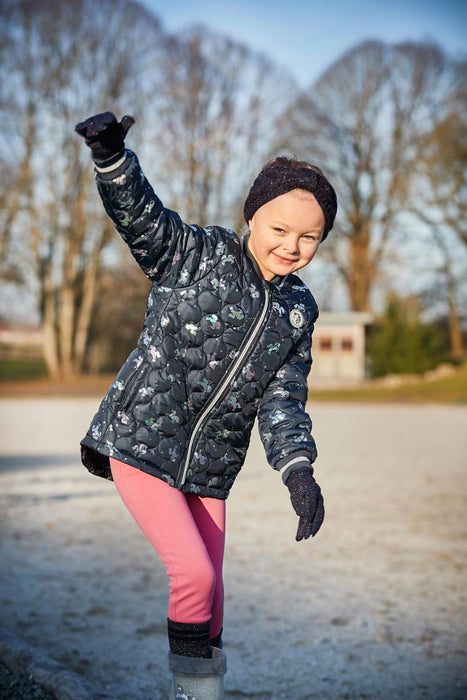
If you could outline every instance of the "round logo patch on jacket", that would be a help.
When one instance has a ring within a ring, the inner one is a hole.
[[[289,318],[291,323],[294,328],[300,328],[305,324],[305,319],[303,313],[299,309],[295,308],[290,311]]]

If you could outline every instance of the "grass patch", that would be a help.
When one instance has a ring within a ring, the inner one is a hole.
[[[15,359],[0,359],[0,382],[12,381],[45,377],[47,373],[44,361],[40,359],[23,360]]]
[[[440,403],[467,404],[467,364],[464,364],[456,373],[451,376],[429,381],[423,378],[396,386],[383,386],[378,381],[363,387],[357,388],[323,389],[310,389],[309,396],[310,400],[317,401],[382,402],[421,403]]]

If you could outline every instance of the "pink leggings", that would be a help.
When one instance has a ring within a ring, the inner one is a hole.
[[[211,638],[217,636],[222,629],[224,596],[222,574],[225,537],[225,500],[205,498],[190,494],[184,494],[161,480],[137,469],[111,458],[110,462],[113,479],[121,497],[134,519],[156,551],[166,568],[170,586],[168,617],[172,620],[184,623],[200,623],[211,620],[210,629]]]

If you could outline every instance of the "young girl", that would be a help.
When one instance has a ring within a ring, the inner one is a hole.
[[[114,481],[122,499],[166,566],[171,587],[168,614],[169,664],[174,676],[173,697],[191,696],[197,700],[221,698],[226,662],[222,649],[223,597],[222,569],[225,532],[225,501],[245,458],[255,417],[269,462],[281,475],[299,519],[297,541],[316,534],[324,518],[323,498],[312,473],[316,450],[306,409],[307,379],[311,364],[311,334],[319,312],[312,294],[294,273],[310,262],[333,226],[337,208],[335,190],[317,167],[280,156],[265,165],[253,183],[243,209],[250,233],[240,240],[233,232],[218,226],[206,228],[185,224],[178,214],[165,208],[142,173],[136,155],[124,147],[124,139],[134,120],[125,116],[119,124],[111,112],[95,115],[75,127],[92,151],[98,188],[108,214],[151,283],[143,329],[136,348],[129,356],[109,390],[81,444],[83,463],[90,472]]]

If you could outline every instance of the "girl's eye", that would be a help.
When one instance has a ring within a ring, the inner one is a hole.
[[[280,228],[276,227],[275,226],[273,230],[278,233],[284,233],[284,230]]]

